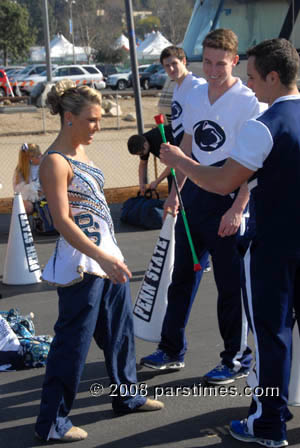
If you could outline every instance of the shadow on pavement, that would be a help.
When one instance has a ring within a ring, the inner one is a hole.
[[[143,430],[147,418],[145,413],[120,416],[116,417],[110,407],[109,386],[110,381],[107,375],[104,362],[90,362],[85,367],[78,394],[86,393],[94,382],[100,382],[106,389],[102,397],[80,396],[76,399],[72,414],[72,424],[83,426],[92,425],[87,441],[79,442],[75,446],[88,446],[92,448],[139,448],[171,446],[186,446],[190,448],[208,447],[213,448],[240,448],[241,443],[233,439],[228,432],[228,426],[231,420],[244,418],[247,414],[248,407],[227,407],[205,412],[195,416],[160,425],[154,428]],[[41,374],[33,369],[36,375],[28,378],[20,378],[5,385],[5,389],[1,390],[2,400],[1,420],[9,423],[9,427],[1,429],[1,439],[4,447],[20,447],[25,448],[46,446],[34,438],[34,423],[39,407],[39,402],[44,372],[41,368]],[[135,433],[109,442],[101,441],[101,425],[110,430],[113,438],[120,432],[113,430],[119,426],[135,427]],[[202,381],[200,377],[190,377],[161,383],[162,388],[189,387]],[[163,372],[151,371],[139,372],[138,376],[139,382],[147,382],[155,376],[163,378]],[[288,431],[289,446],[298,445],[300,438],[300,429],[296,428]],[[167,400],[165,409],[161,411],[161,423],[168,417],[168,413],[172,411],[171,402]],[[61,446],[60,443],[51,442],[45,445]],[[31,423],[24,424],[24,419],[31,419]],[[153,391],[151,386],[148,390],[149,397]],[[180,400],[179,406],[184,406],[184,400]]]
[[[3,284],[1,281],[0,286],[0,295],[1,293],[3,299],[14,296],[25,294],[34,293],[38,293],[46,291],[51,291],[56,290],[56,286],[51,286],[44,282],[34,284],[24,285],[9,285]],[[3,276],[0,276],[1,280]],[[1,301],[0,299],[0,303],[1,305]]]

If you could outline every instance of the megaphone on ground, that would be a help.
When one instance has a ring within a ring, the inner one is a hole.
[[[10,285],[19,285],[32,284],[40,282],[41,272],[29,222],[28,217],[25,211],[24,204],[20,193],[16,193],[14,199],[7,247],[3,275],[3,283]]]

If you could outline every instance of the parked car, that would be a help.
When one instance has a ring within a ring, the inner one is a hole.
[[[163,67],[162,69],[150,76],[149,81],[149,87],[152,88],[162,89],[168,76]]]
[[[107,80],[108,76],[119,72],[120,71],[120,67],[110,64],[96,64],[96,67],[102,72],[104,79],[105,83]]]
[[[112,75],[108,76],[106,83],[106,86],[114,90],[118,89],[119,90],[123,90],[127,88],[128,86],[128,79],[131,73],[132,72],[128,69],[121,69],[119,72]]]
[[[156,63],[152,64],[147,68],[140,74],[140,84],[143,89],[148,90],[149,88],[149,84],[150,76],[158,71],[163,68],[161,64],[159,63]]]
[[[119,90],[123,90],[127,88],[132,86],[132,74],[131,70],[127,69],[123,69],[117,73],[109,76],[107,79],[107,87],[109,87],[114,90],[118,89]],[[140,73],[142,73],[148,66],[149,68],[149,64],[145,64],[147,65],[142,65],[138,67],[139,74]]]
[[[6,72],[2,69],[0,69],[0,97],[7,96],[11,95],[10,94],[10,92],[9,88],[7,84],[7,77]]]
[[[96,73],[92,74],[79,65],[66,65],[62,66],[58,66],[53,70],[52,75],[52,81],[55,82],[59,81],[63,79],[69,79],[73,80],[79,84],[77,85],[84,84],[90,85],[94,84],[96,88],[103,88],[104,83],[102,73]],[[32,91],[36,84],[41,83],[39,82],[45,83],[47,80],[46,72],[43,72],[40,76],[30,77],[26,78],[21,85],[18,83],[20,85],[20,89],[28,94]]]
[[[26,93],[22,88],[22,87],[21,83],[30,76],[30,79],[37,77],[43,72],[46,70],[46,64],[33,64],[25,67],[20,71],[16,73],[11,75],[9,73],[8,77],[11,84],[15,93],[16,93],[17,88],[17,84],[22,93]]]
[[[150,64],[146,64],[138,66],[139,78],[143,72],[150,67]],[[133,85],[132,80],[132,71],[131,73],[128,80],[128,85],[131,87]]]
[[[40,75],[40,74],[46,70],[46,64],[33,64],[25,67],[14,76],[10,77],[13,81],[17,81],[22,80],[30,76],[31,77]]]
[[[97,80],[94,83],[95,86],[98,90],[105,89],[106,85],[103,74],[96,65],[82,65],[83,68],[88,72],[93,75],[102,75],[102,80],[100,81],[97,76]]]
[[[24,67],[18,68],[14,67],[14,68],[12,67],[10,68],[4,68],[5,72],[6,72],[7,76],[12,77],[14,77],[24,69]]]
[[[5,71],[7,75],[13,75],[11,74],[19,72],[25,68],[25,66],[13,65],[9,66],[1,67],[2,70],[6,70]]]

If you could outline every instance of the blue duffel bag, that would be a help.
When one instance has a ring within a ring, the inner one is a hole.
[[[54,226],[52,217],[46,199],[42,199],[34,203],[33,224],[34,230],[37,234],[44,235],[59,235]]]
[[[164,201],[160,200],[159,196],[157,191],[148,189],[143,197],[139,192],[135,198],[130,198],[124,202],[122,208],[120,217],[121,221],[129,224],[142,227],[148,229],[158,229],[162,227],[163,219],[163,207]],[[155,198],[152,197],[153,193],[157,197]]]

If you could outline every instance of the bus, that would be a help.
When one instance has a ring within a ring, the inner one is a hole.
[[[247,82],[246,57],[247,49],[266,39],[281,37],[290,40],[296,48],[300,51],[300,0],[196,0],[183,42],[183,47],[187,56],[188,69],[196,75],[203,76],[202,67],[202,42],[209,31],[219,28],[230,28],[237,34],[239,41],[239,53],[240,61],[235,69],[234,74],[241,78],[243,82]],[[164,114],[169,123],[171,116],[170,107],[174,86],[174,82],[168,79],[165,84],[158,104],[159,112]]]

